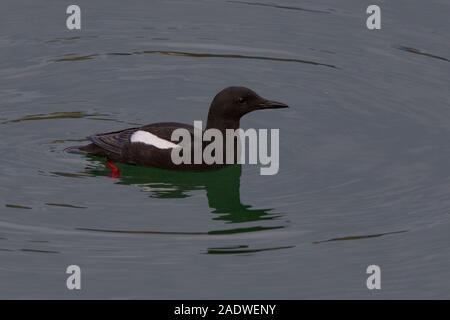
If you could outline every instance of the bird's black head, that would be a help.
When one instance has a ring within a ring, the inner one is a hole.
[[[208,127],[219,127],[220,122],[228,123],[235,122],[239,125],[239,119],[247,113],[257,110],[269,109],[288,108],[286,104],[280,102],[268,100],[261,97],[253,91],[244,87],[228,87],[219,92],[212,101],[209,112],[208,119],[209,124]],[[212,122],[215,124],[211,126]]]

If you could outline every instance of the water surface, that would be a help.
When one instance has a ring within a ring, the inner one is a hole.
[[[449,298],[450,182],[450,68],[449,1],[382,1],[382,31],[370,31],[365,28],[367,1],[200,1],[138,1],[125,5],[120,1],[77,1],[82,9],[82,31],[65,30],[65,4],[55,0],[46,0],[46,4],[7,0],[0,14],[0,267],[1,298],[292,298]],[[66,154],[64,148],[85,143],[86,136],[154,122],[205,120],[210,101],[217,92],[228,85],[246,85],[266,97],[288,103],[291,109],[254,113],[243,118],[243,128],[280,128],[280,172],[274,176],[259,176],[259,167],[243,165],[212,172],[182,173],[122,165],[121,179],[112,179],[103,159]],[[65,286],[67,265],[78,264],[83,270],[83,290],[70,293]],[[382,291],[370,292],[366,287],[366,268],[374,263],[382,268]]]

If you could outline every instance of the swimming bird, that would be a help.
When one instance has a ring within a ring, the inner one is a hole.
[[[87,138],[92,142],[86,146],[66,148],[66,152],[106,157],[108,161],[108,165],[113,171],[113,176],[118,174],[117,168],[112,161],[136,165],[177,170],[205,170],[223,166],[226,164],[208,164],[204,162],[197,164],[174,164],[171,157],[172,149],[179,146],[170,140],[175,129],[187,129],[193,138],[194,134],[194,126],[182,123],[170,122],[161,122],[114,132],[91,135]],[[263,98],[250,89],[243,87],[228,87],[219,92],[214,98],[210,106],[205,130],[210,129],[216,129],[223,133],[228,129],[237,130],[240,126],[240,119],[245,115],[256,110],[287,108],[287,104]],[[223,152],[227,152],[225,145]],[[204,142],[203,147],[209,144]]]

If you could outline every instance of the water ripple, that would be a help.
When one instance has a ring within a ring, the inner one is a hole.
[[[387,235],[399,234],[409,232],[409,230],[403,230],[399,231],[389,232],[377,234],[364,235],[354,236],[350,236],[335,238],[319,241],[313,242],[313,244],[317,244],[330,242],[341,241],[357,240],[373,238],[378,238]]]
[[[46,203],[47,206],[61,207],[65,208],[80,209],[87,209],[87,207],[77,206],[68,204],[52,203]]]
[[[153,51],[143,51],[142,54],[155,54],[173,56],[181,56],[197,58],[217,58],[240,59],[265,60],[283,62],[293,62],[306,64],[310,64],[320,66],[324,66],[337,69],[337,67],[333,65],[324,63],[317,62],[309,60],[290,58],[282,58],[262,56],[249,55],[231,54],[222,54],[202,53],[198,53],[178,51],[160,51],[157,50]]]
[[[240,228],[221,230],[215,230],[207,232],[183,232],[167,231],[145,230],[130,230],[108,229],[86,228],[75,228],[75,230],[80,231],[84,231],[102,233],[122,234],[135,235],[228,235],[244,233],[266,231],[285,228],[282,226],[267,227],[259,226],[254,227]]]
[[[278,247],[260,248],[251,249],[248,245],[241,245],[239,246],[226,247],[216,248],[208,248],[207,253],[208,254],[242,254],[255,253],[267,251],[271,251],[294,248],[296,246],[282,246]]]
[[[29,121],[47,120],[64,119],[75,119],[95,117],[102,116],[106,116],[108,115],[98,113],[94,113],[90,114],[80,111],[74,111],[72,112],[55,112],[47,114],[41,114],[27,115],[23,117],[3,122],[1,124],[14,123]]]
[[[449,62],[450,62],[450,59],[445,58],[437,55],[425,52],[422,51],[412,47],[403,46],[399,46],[398,49],[403,51],[411,53],[428,57],[444,61]]]
[[[313,9],[307,9],[300,7],[288,6],[269,3],[249,2],[247,1],[229,0],[228,3],[232,3],[248,5],[257,6],[269,7],[273,8],[289,10],[301,11],[315,13],[323,13],[328,14],[332,13],[330,11],[326,11]]]
[[[11,204],[6,204],[5,207],[10,208],[17,209],[21,209],[30,210],[33,208],[21,205]]]
[[[97,113],[88,113],[81,111],[71,111],[67,112],[56,112],[45,114],[37,114],[27,115],[16,119],[3,121],[1,124],[17,123],[31,121],[51,120],[72,119],[85,119],[101,121],[107,121],[119,123],[123,123],[131,125],[140,125],[136,123],[132,123],[115,119],[111,117],[111,116],[107,114]]]
[[[334,65],[310,60],[294,58],[288,58],[265,56],[253,55],[231,54],[196,52],[179,51],[161,50],[146,50],[142,51],[137,51],[132,53],[124,52],[115,52],[103,54],[79,55],[71,54],[50,61],[55,62],[75,62],[91,60],[100,56],[127,56],[147,54],[154,55],[158,55],[180,57],[203,58],[211,58],[234,59],[261,60],[270,61],[300,63],[327,67],[335,69],[340,69]]]

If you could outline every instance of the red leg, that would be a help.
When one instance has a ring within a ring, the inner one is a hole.
[[[115,165],[113,161],[109,160],[107,162],[107,167],[111,169],[111,177],[115,179],[120,178],[120,172],[119,168]]]

